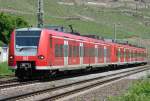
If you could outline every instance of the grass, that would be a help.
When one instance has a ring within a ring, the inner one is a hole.
[[[141,14],[144,16],[150,17],[149,8],[145,9],[139,9],[138,12],[141,12],[136,15],[137,16],[128,15],[125,13],[121,11],[125,9],[131,10],[130,9],[122,7],[123,8],[106,8],[90,6],[80,5],[69,6],[63,5],[59,5],[57,2],[60,0],[44,0],[44,11],[45,17],[44,15],[45,21],[44,19],[45,24],[63,25],[66,26],[70,24],[74,24],[73,25],[77,31],[81,32],[83,34],[96,34],[100,36],[103,36],[107,38],[113,38],[113,27],[114,23],[121,24],[117,26],[117,38],[127,38],[135,35],[144,38],[150,38],[150,30],[149,26],[145,26],[144,22],[144,18],[140,18]],[[14,9],[15,10],[27,13],[29,13],[30,14],[25,14],[14,12],[10,13],[16,16],[20,16],[26,19],[31,25],[36,26],[37,22],[36,21],[36,7],[37,3],[35,2],[38,0],[12,0],[11,2],[8,0],[0,0],[0,8]],[[80,17],[77,15],[80,15],[84,17],[88,17],[94,20],[92,21],[82,18],[79,20],[67,20],[62,17]]]
[[[125,94],[120,96],[115,97],[111,97],[110,96],[109,101],[150,101],[150,79],[144,79],[142,80],[141,80],[136,83],[131,87],[129,89]]]
[[[4,44],[2,43],[4,42],[0,41],[0,47]]]
[[[0,63],[0,76],[8,75],[12,75],[13,73],[9,68],[7,62],[2,62],[4,63]]]

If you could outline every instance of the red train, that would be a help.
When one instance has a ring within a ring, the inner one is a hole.
[[[110,66],[114,66],[132,64],[143,64],[147,63],[146,56],[147,58],[147,50],[144,48],[140,48],[129,45],[125,45],[117,43],[103,41],[103,40],[86,37],[85,36],[75,35],[71,34],[46,28],[24,28],[20,29],[15,29],[11,35],[10,45],[9,48],[9,60],[8,62],[10,67],[15,70],[16,76],[21,79],[22,79],[38,75],[43,76],[44,76],[48,75],[57,71],[63,71],[67,70],[84,69],[98,67]]]

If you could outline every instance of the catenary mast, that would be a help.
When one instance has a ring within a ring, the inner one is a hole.
[[[38,0],[38,4],[37,17],[38,23],[37,25],[39,28],[43,27],[44,17],[44,13],[43,4],[43,0]]]

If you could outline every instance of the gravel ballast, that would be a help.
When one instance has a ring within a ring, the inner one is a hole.
[[[148,75],[146,74],[150,74],[150,70],[142,72],[141,72],[127,77],[118,81],[112,83],[105,86],[101,87],[100,88],[95,90],[95,89],[86,93],[82,94],[78,96],[74,96],[74,97],[60,99],[60,101],[63,101],[61,100],[66,101],[108,101],[108,98],[114,96],[118,96],[124,94],[128,89],[130,87],[138,80],[146,76]]]
[[[135,80],[128,79],[124,79],[118,82],[113,83],[109,85],[102,87],[96,90],[94,90],[88,93],[86,93],[82,95],[75,97],[74,97],[70,99],[66,99],[65,101],[107,101],[107,98],[111,96],[115,96],[123,94],[129,87],[130,85],[131,87],[131,84],[137,80],[133,79]]]

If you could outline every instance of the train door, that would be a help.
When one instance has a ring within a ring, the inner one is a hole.
[[[138,58],[137,53],[138,55],[138,51],[136,50],[135,50],[135,62],[137,62]]]
[[[104,46],[104,62],[106,63],[110,63],[111,57],[111,47],[109,46]]]
[[[118,60],[119,64],[121,61],[121,49],[119,47],[117,53]]]
[[[117,62],[116,61],[116,46],[115,45],[111,45],[111,51],[110,55],[111,59],[111,63]]]
[[[84,53],[83,47],[83,43],[80,43],[80,56],[79,54],[80,58],[80,64],[82,67],[83,63],[83,51]]]
[[[91,43],[89,45],[89,63],[90,65],[95,64],[95,44]]]
[[[117,44],[114,48],[114,56],[115,60],[114,58],[114,63],[118,62],[118,55],[117,57],[118,51],[118,47]]]
[[[124,57],[124,62],[126,62],[126,54],[127,56],[126,51],[127,51],[124,47],[124,55],[123,59]]]
[[[83,54],[83,64],[89,65],[90,63],[90,57],[89,59],[90,55],[89,52],[90,54],[89,49],[89,44],[88,43],[84,43],[83,46],[84,49],[82,50],[84,51]]]
[[[120,58],[120,62],[122,62],[123,64],[124,60],[124,48],[122,46],[120,49],[120,55],[121,53]]]
[[[79,65],[80,64],[79,51],[79,44],[80,46],[79,42],[78,42],[74,40],[69,40],[68,44],[69,50],[68,48],[69,52],[68,59],[68,64],[71,65]]]
[[[64,42],[64,66],[67,66],[68,64],[68,40],[65,39]]]
[[[125,61],[128,62],[129,62],[129,49],[126,49],[125,54]]]
[[[54,52],[53,65],[58,66],[63,66],[64,64],[64,47],[63,49],[64,45],[64,39],[55,38],[55,40],[53,40],[54,44]]]
[[[104,63],[108,62],[107,61],[107,48],[108,47],[104,46]]]
[[[131,62],[132,54],[131,48],[129,51],[129,62]]]
[[[103,45],[99,45],[98,48],[98,63],[104,63],[104,46]]]
[[[50,39],[49,43],[50,45],[48,46],[50,46],[48,54],[49,54],[49,59],[48,57],[49,63],[49,64],[51,67],[54,63],[54,52],[53,54],[54,50],[54,49],[53,45],[54,47],[53,43],[53,39],[51,33],[50,36],[49,41]]]
[[[98,63],[98,47],[99,46],[95,45],[95,63]]]
[[[110,64],[111,60],[111,49],[112,51],[111,46],[108,46],[107,49],[107,62],[109,62]]]

